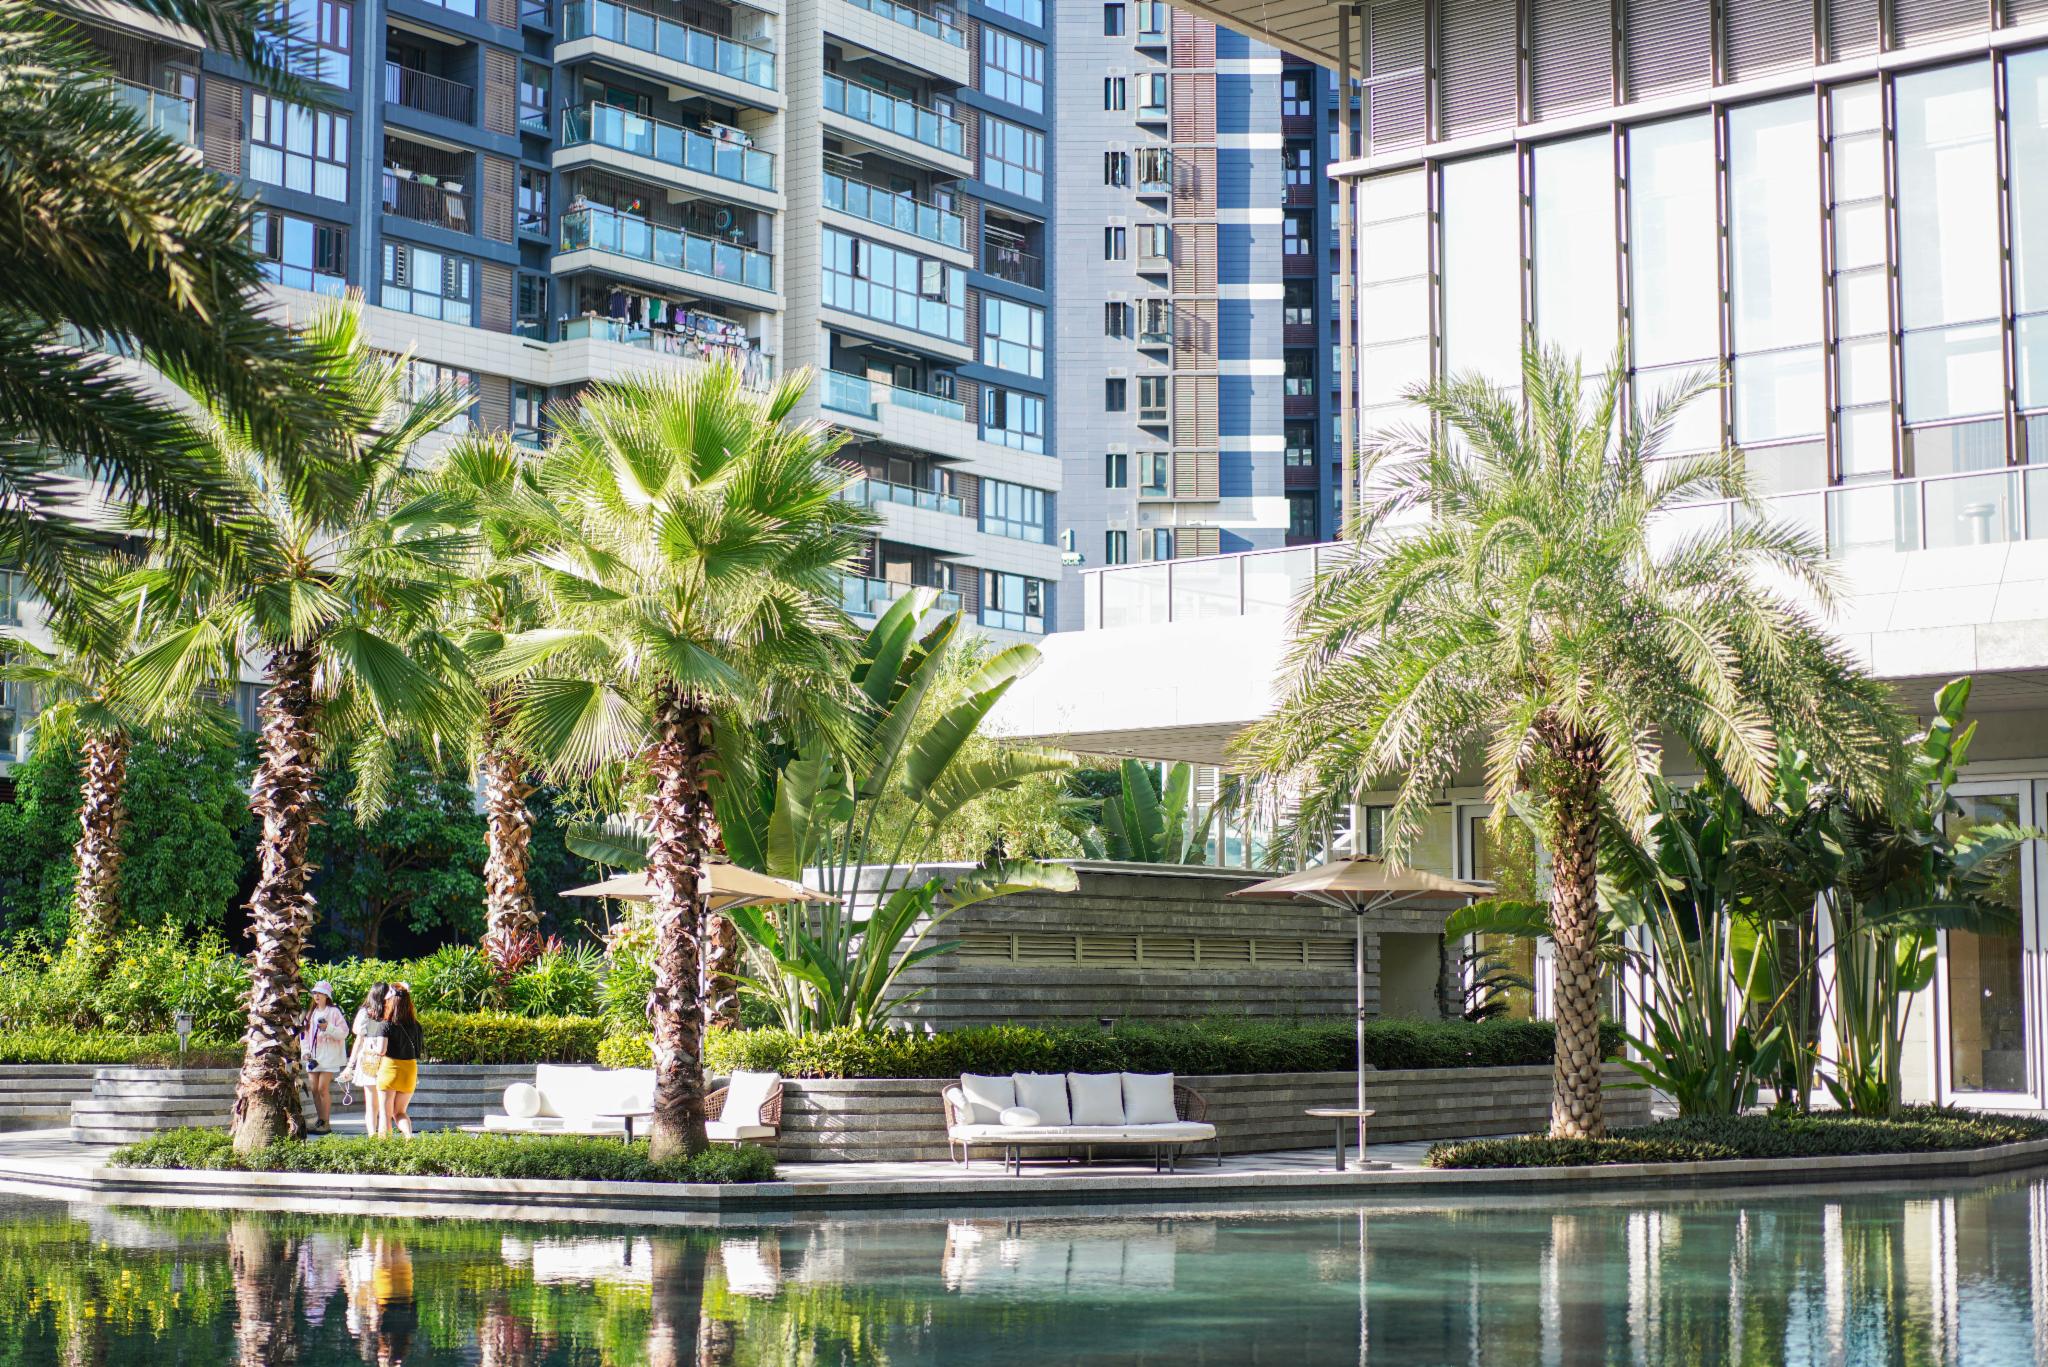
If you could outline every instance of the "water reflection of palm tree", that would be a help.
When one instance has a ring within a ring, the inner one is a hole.
[[[651,1311],[647,1351],[647,1367],[680,1367],[693,1362],[705,1367],[713,1360],[701,1356],[699,1341],[708,1268],[708,1249],[706,1240],[686,1234],[656,1236],[650,1241]]]
[[[297,1359],[295,1285],[298,1262],[291,1244],[277,1240],[260,1217],[236,1217],[230,1225],[227,1242],[236,1306],[236,1356],[241,1367],[285,1367]]]

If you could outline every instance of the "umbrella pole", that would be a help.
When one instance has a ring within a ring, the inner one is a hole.
[[[1362,1167],[1365,1160],[1366,1122],[1364,1115],[1366,1090],[1364,1047],[1365,1002],[1364,997],[1365,962],[1363,920],[1362,911],[1354,911],[1355,939],[1355,1029],[1356,1107],[1360,1113],[1357,1118],[1359,1161]]]

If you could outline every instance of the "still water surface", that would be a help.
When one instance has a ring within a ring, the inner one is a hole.
[[[1503,1199],[1434,1206],[1271,1207],[1198,1214],[886,1216],[679,1229],[118,1209],[0,1196],[0,1364],[485,1364],[506,1367],[552,1364],[949,1364],[1656,1363],[2029,1364],[2048,1362],[2048,1181],[1894,1191],[1556,1205]]]

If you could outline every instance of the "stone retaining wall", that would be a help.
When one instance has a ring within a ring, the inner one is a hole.
[[[788,1161],[894,1161],[947,1158],[940,1094],[945,1080],[849,1079],[793,1079],[786,1081],[779,1156]],[[1367,1074],[1368,1106],[1377,1112],[1369,1127],[1369,1143],[1536,1132],[1548,1126],[1552,1071],[1546,1066],[1377,1071]],[[1331,1143],[1332,1122],[1304,1115],[1306,1108],[1351,1105],[1356,1091],[1352,1073],[1209,1075],[1182,1079],[1203,1094],[1226,1154],[1309,1148]],[[1649,1122],[1649,1093],[1618,1086],[1634,1077],[1618,1064],[1608,1064],[1605,1072],[1608,1122],[1616,1127]]]
[[[70,1104],[90,1094],[96,1064],[8,1064],[0,1066],[0,1132],[61,1128],[68,1123]]]
[[[231,1110],[238,1072],[230,1068],[179,1069],[102,1066],[94,1070],[90,1093],[69,1106],[72,1137],[86,1143],[129,1143],[165,1130],[190,1126],[225,1125]],[[438,1128],[477,1123],[485,1113],[500,1110],[503,1090],[514,1082],[533,1080],[532,1064],[463,1065],[427,1063],[420,1068],[420,1086],[409,1112],[419,1128]],[[335,1087],[337,1116],[348,1114],[339,1104],[340,1086]],[[360,1094],[352,1115],[361,1120]],[[303,1097],[306,1116],[311,1117],[310,1100]]]

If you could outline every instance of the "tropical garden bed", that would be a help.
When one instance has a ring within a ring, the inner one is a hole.
[[[190,1128],[166,1132],[115,1151],[110,1160],[114,1166],[151,1169],[487,1178],[509,1180],[654,1182],[671,1183],[750,1183],[774,1180],[774,1156],[759,1146],[715,1147],[672,1160],[652,1161],[647,1141],[624,1144],[612,1139],[570,1136],[522,1136],[432,1132],[408,1139],[329,1135],[314,1142],[278,1140],[248,1155],[237,1155],[225,1130]]]
[[[1910,1107],[1887,1119],[1839,1113],[1780,1113],[1678,1118],[1618,1131],[1600,1139],[1565,1139],[1540,1136],[1441,1143],[1432,1147],[1425,1160],[1430,1167],[1446,1169],[1491,1169],[1790,1158],[1818,1159],[1862,1155],[1951,1152],[1994,1147],[2048,1138],[2048,1120],[1941,1107]]]

